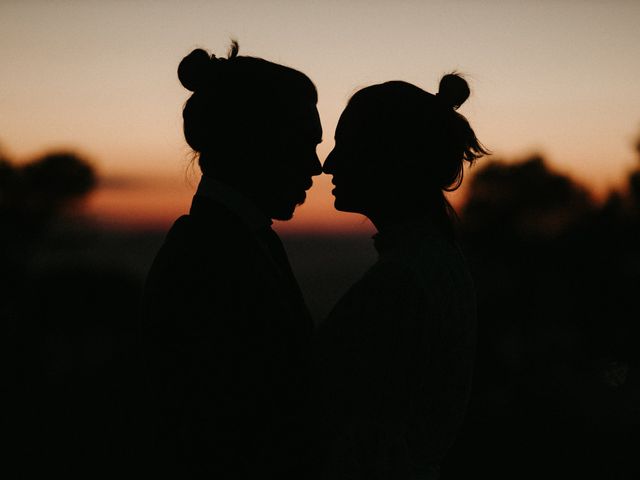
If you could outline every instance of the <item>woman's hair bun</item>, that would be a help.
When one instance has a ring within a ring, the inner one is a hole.
[[[463,104],[470,95],[470,89],[465,79],[457,73],[445,74],[440,81],[437,96],[444,105],[455,110]]]
[[[178,69],[178,77],[183,86],[187,89],[193,92],[201,89],[207,85],[211,79],[212,63],[216,60],[215,56],[211,56],[204,49],[195,49],[185,57],[180,63]]]

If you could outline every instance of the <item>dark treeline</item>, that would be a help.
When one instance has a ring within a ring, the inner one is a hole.
[[[495,478],[637,478],[640,471],[635,453],[640,445],[640,349],[640,306],[637,295],[640,287],[640,168],[630,173],[626,189],[611,193],[602,206],[593,202],[586,190],[568,177],[551,171],[540,156],[518,163],[487,162],[470,181],[469,199],[462,212],[461,236],[477,285],[480,333],[473,396],[465,428],[444,470],[445,478],[468,478],[479,470]]]
[[[473,271],[477,289],[480,331],[473,394],[464,429],[444,465],[443,479],[461,479],[479,475],[497,478],[636,478],[640,471],[634,456],[640,441],[640,337],[638,293],[640,283],[640,168],[629,173],[627,187],[612,193],[604,203],[594,202],[586,189],[567,176],[552,171],[541,157],[519,162],[487,161],[477,167],[469,181],[469,197],[460,213],[460,239]],[[50,154],[20,166],[0,157],[0,249],[2,300],[0,305],[7,405],[3,410],[8,461],[3,468],[17,468],[25,479],[42,473],[81,477],[126,476],[143,451],[144,426],[139,413],[144,411],[137,343],[138,301],[144,273],[163,236],[137,244],[110,240],[112,253],[105,259],[105,237],[73,227],[73,219],[61,220],[97,184],[96,174],[88,162],[75,154]],[[323,303],[321,290],[339,294],[320,284],[311,262],[294,260],[334,253],[339,260],[332,272],[324,270],[324,280],[344,283],[349,254],[342,259],[336,243],[298,240],[287,243],[302,286],[314,286],[305,292],[311,305]]]

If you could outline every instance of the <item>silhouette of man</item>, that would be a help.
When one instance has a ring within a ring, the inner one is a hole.
[[[272,219],[289,220],[296,206],[304,201],[313,176],[322,172],[315,150],[323,135],[316,107],[317,93],[312,81],[299,71],[258,58],[239,56],[235,41],[228,58],[217,58],[198,48],[182,60],[177,73],[183,85],[193,93],[183,110],[185,139],[197,154],[203,175],[188,215],[181,216],[171,228],[148,274],[143,301],[145,351],[152,406],[153,450],[151,461],[158,473],[179,478],[283,478],[287,465],[285,439],[292,436],[282,427],[301,405],[305,394],[312,321],[277,234],[271,229]]]

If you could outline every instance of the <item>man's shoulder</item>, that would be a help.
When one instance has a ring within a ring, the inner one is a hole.
[[[219,249],[232,250],[246,249],[253,242],[252,234],[240,222],[228,215],[221,215],[205,218],[195,215],[183,215],[175,221],[166,236],[165,245],[181,248],[193,252],[197,251],[201,253],[209,251],[213,253]]]

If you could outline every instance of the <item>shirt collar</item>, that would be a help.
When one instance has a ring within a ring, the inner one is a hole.
[[[268,227],[272,224],[272,220],[259,210],[253,201],[237,190],[232,187],[207,176],[203,175],[201,179],[196,192],[196,196],[202,196],[213,200],[221,204],[233,213],[237,215],[250,230],[255,231]]]

